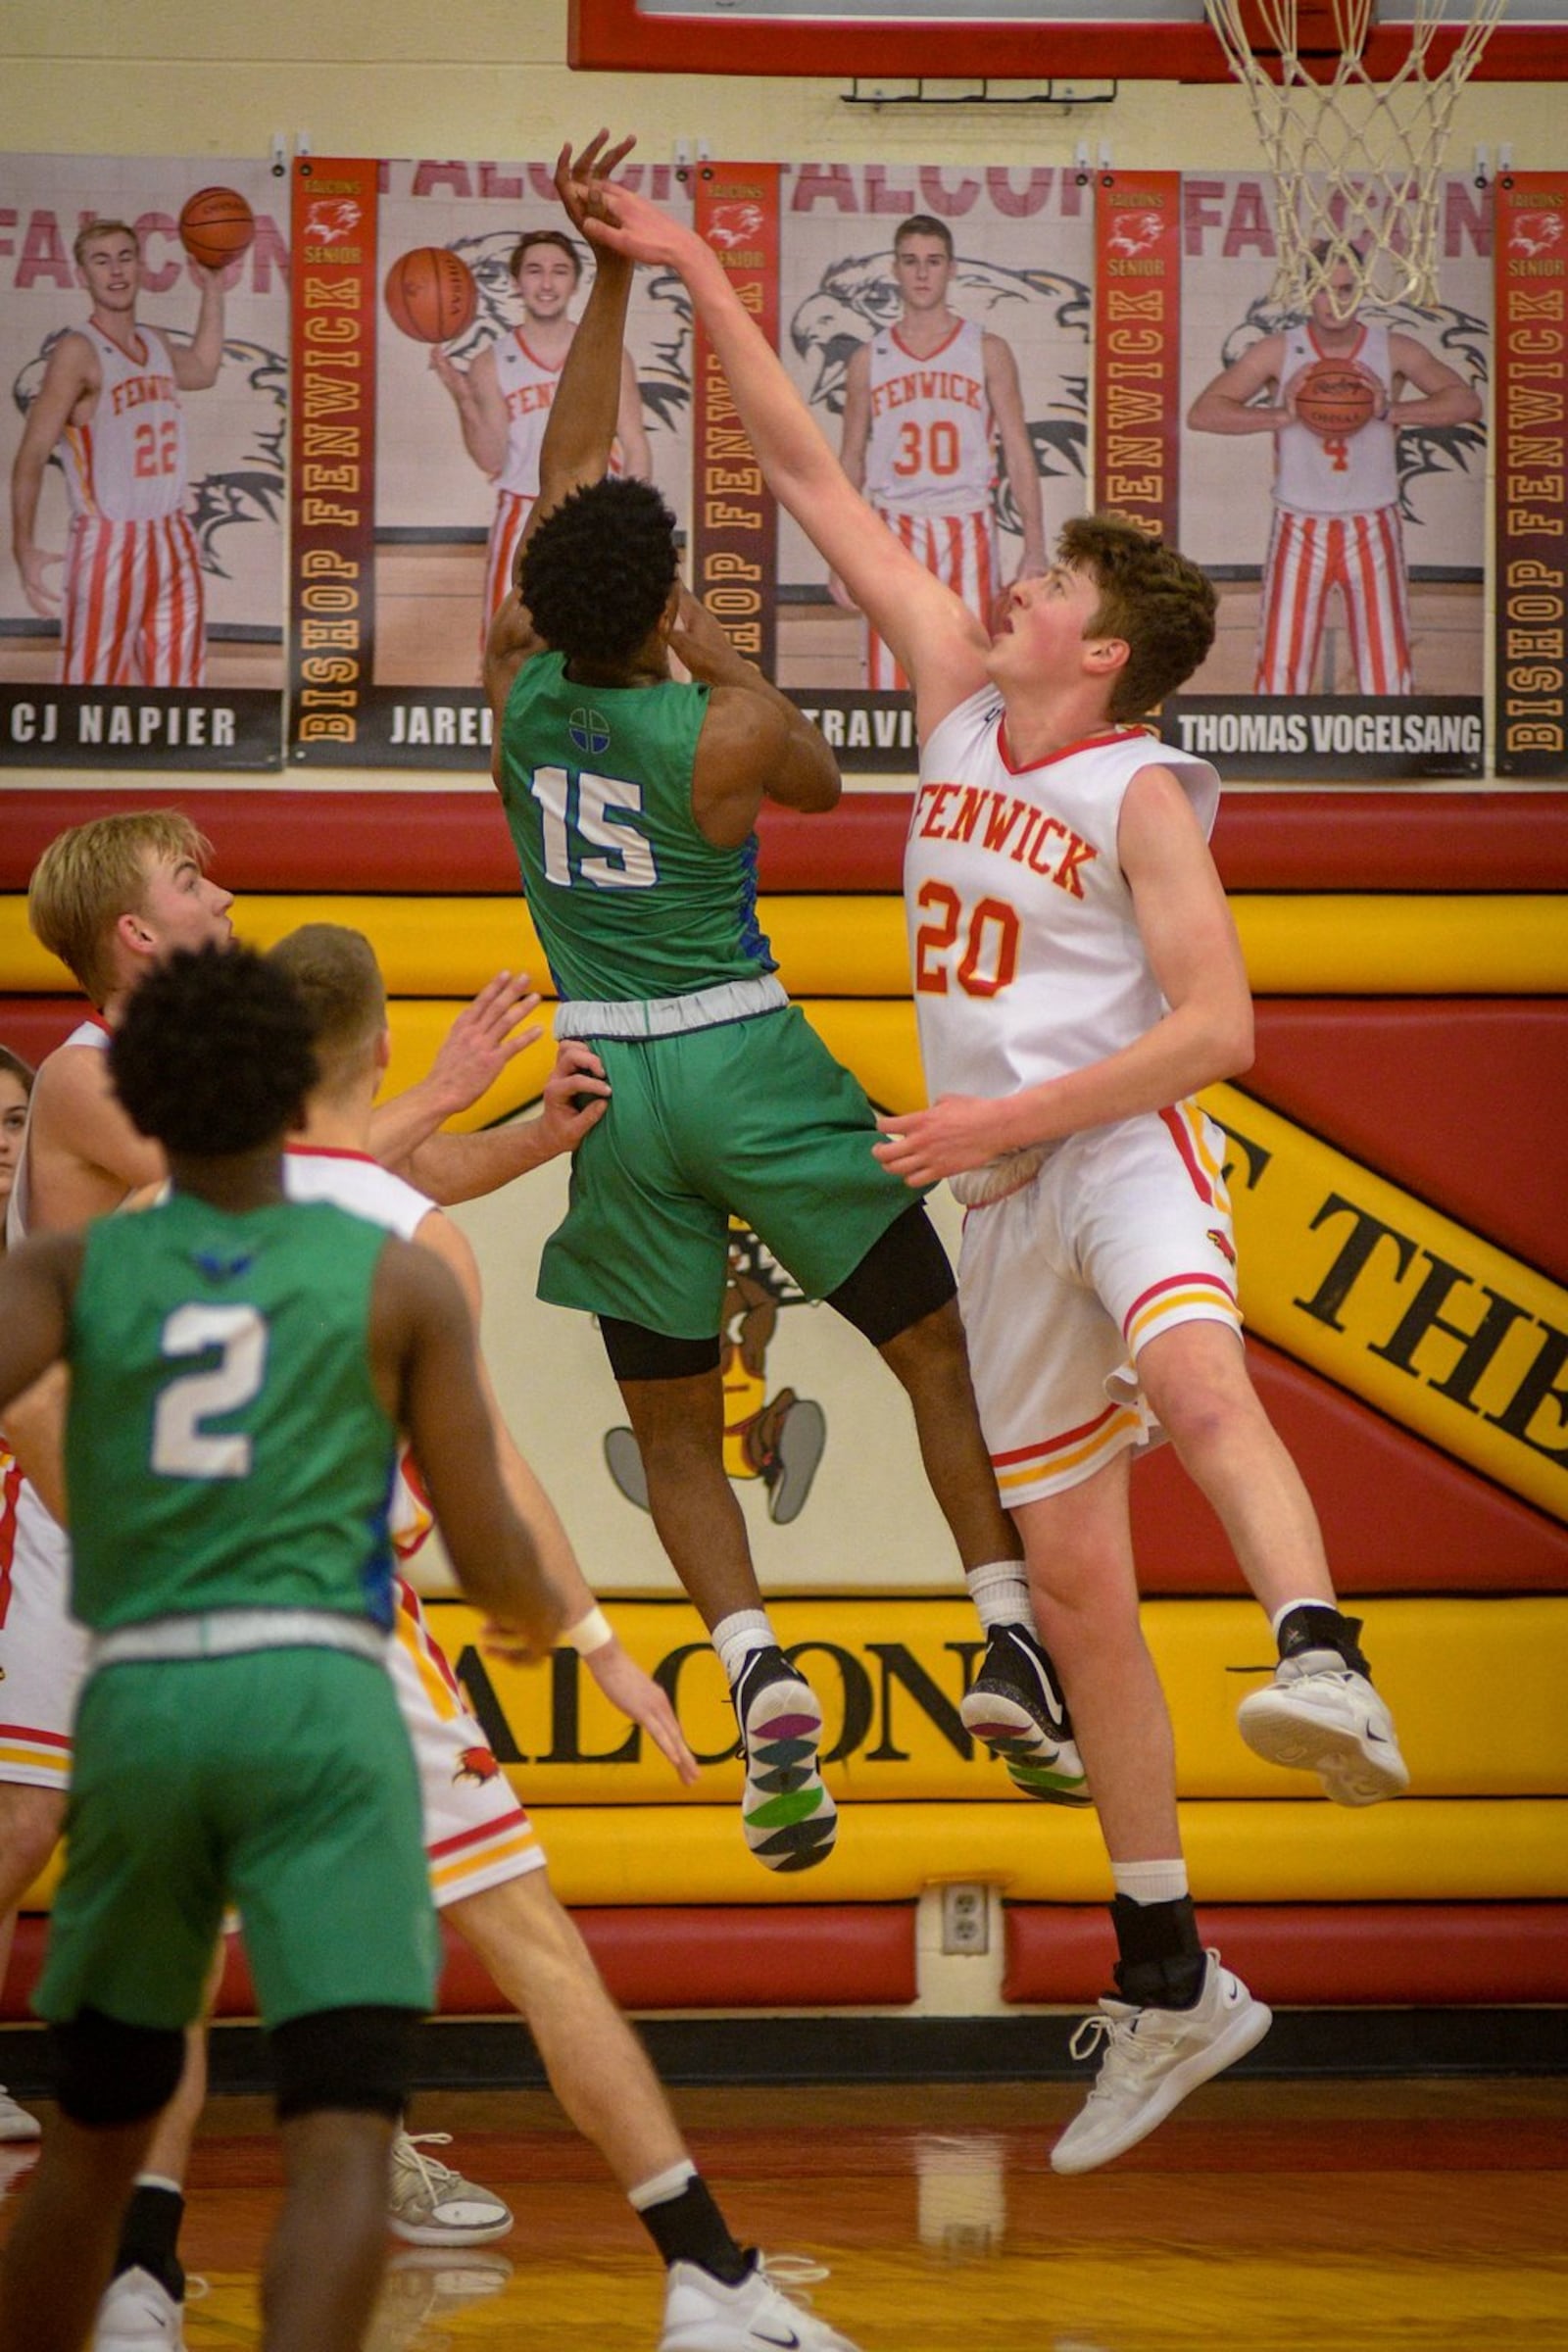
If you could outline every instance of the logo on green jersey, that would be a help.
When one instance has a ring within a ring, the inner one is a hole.
[[[577,707],[571,711],[568,722],[568,732],[574,747],[581,753],[598,757],[608,750],[611,740],[611,732],[608,722],[600,712],[588,707]]]

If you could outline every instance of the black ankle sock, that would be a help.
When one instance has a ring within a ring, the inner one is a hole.
[[[114,2271],[117,2277],[135,2267],[143,2270],[156,2279],[176,2303],[183,2300],[186,2278],[176,2252],[185,2200],[178,2190],[142,2183],[133,2189],[122,2226]]]
[[[738,2245],[701,2175],[689,2180],[679,2194],[640,2210],[639,2217],[652,2236],[666,2266],[682,2261],[696,2265],[726,2285],[738,2285],[752,2273],[753,2256]]]
[[[1191,1895],[1146,1905],[1118,1893],[1109,1907],[1120,1955],[1113,1971],[1121,1999],[1138,2006],[1182,2009],[1193,2008],[1201,1994],[1206,1965]]]
[[[1277,1639],[1281,1661],[1312,1648],[1328,1648],[1340,1655],[1348,1667],[1370,1680],[1370,1668],[1357,1641],[1363,1621],[1348,1616],[1331,1604],[1303,1604],[1289,1611],[1279,1624]]]

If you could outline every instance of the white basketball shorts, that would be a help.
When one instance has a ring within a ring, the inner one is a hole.
[[[998,1201],[966,1211],[959,1260],[959,1296],[981,1421],[1004,1505],[1012,1507],[1067,1489],[1091,1477],[1124,1448],[1156,1443],[1162,1435],[1137,1380],[1136,1357],[1151,1338],[1185,1321],[1218,1321],[1240,1333],[1231,1217],[1223,1173],[1224,1137],[1194,1102],[1066,1138],[1029,1181]]]

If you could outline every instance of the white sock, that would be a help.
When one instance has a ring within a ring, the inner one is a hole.
[[[751,1657],[760,1651],[777,1645],[777,1639],[765,1609],[735,1611],[712,1628],[710,1639],[722,1664],[730,1689],[734,1689]]]
[[[1340,1614],[1337,1601],[1332,1599],[1325,1600],[1318,1595],[1289,1600],[1274,1612],[1270,1620],[1271,1631],[1277,1642],[1281,1625],[1286,1617],[1297,1610],[1304,1608],[1327,1608]]]
[[[1136,1903],[1146,1906],[1177,1900],[1189,1893],[1188,1874],[1184,1859],[1178,1857],[1168,1860],[1152,1860],[1128,1863],[1112,1862],[1113,1883],[1117,1893]]]
[[[1033,1633],[1034,1627],[1027,1581],[1022,1561],[1006,1560],[965,1570],[965,1583],[983,1628],[988,1631],[997,1626],[1021,1625]]]
[[[678,2197],[698,2175],[698,2167],[687,2157],[626,2192],[630,2205],[639,2213]]]

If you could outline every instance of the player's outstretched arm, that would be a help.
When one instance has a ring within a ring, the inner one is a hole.
[[[407,1160],[400,1171],[438,1205],[449,1206],[489,1194],[565,1152],[573,1152],[591,1127],[605,1114],[611,1091],[600,1059],[583,1040],[564,1040],[558,1047],[556,1064],[545,1086],[540,1112],[529,1120],[514,1120],[478,1132],[431,1134]]]
[[[459,1583],[466,1596],[507,1630],[518,1654],[543,1657],[562,1634],[566,1619],[532,1538],[506,1494],[479,1376],[469,1309],[455,1279],[429,1250],[390,1238],[378,1261],[372,1294],[370,1350],[379,1392],[410,1441]]]
[[[453,1022],[425,1077],[376,1107],[371,1118],[370,1147],[381,1163],[411,1176],[423,1148],[445,1120],[472,1106],[515,1056],[544,1033],[531,1017],[541,1004],[526,975],[502,972],[489,982]]]
[[[650,1735],[688,1785],[698,1780],[698,1769],[665,1692],[628,1655],[598,1607],[556,1508],[517,1446],[507,1424],[478,1341],[482,1300],[477,1264],[469,1242],[451,1221],[435,1210],[420,1225],[415,1239],[449,1266],[468,1305],[476,1344],[476,1366],[507,1493],[534,1544],[546,1577],[562,1608],[568,1637],[613,1706]]]
[[[985,632],[956,596],[901,547],[855,490],[773,351],[736,296],[718,260],[700,237],[634,192],[617,186],[605,189],[601,212],[586,217],[585,232],[600,249],[675,269],[685,283],[721,365],[771,489],[804,529],[915,683],[920,726],[925,733],[984,681]]]

